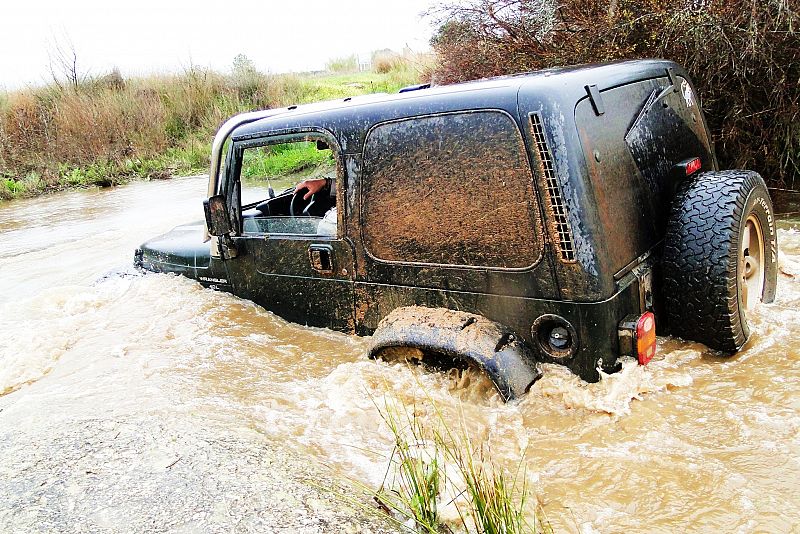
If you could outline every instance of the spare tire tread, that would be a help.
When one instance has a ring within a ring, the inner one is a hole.
[[[711,348],[731,353],[740,349],[748,339],[750,329],[741,317],[737,284],[739,253],[739,224],[731,224],[746,217],[744,211],[751,194],[760,187],[766,195],[766,187],[761,176],[752,171],[738,170],[726,170],[702,173],[687,179],[679,187],[673,201],[665,239],[663,260],[664,276],[664,295],[670,332],[678,336],[703,343]]]

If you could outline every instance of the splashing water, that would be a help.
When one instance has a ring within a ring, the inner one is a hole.
[[[393,441],[376,408],[385,398],[400,402],[424,420],[464,421],[472,441],[483,445],[497,464],[514,473],[521,464],[556,531],[594,532],[755,531],[789,532],[800,526],[800,221],[780,221],[781,252],[777,302],[756,309],[752,322],[753,337],[737,356],[723,359],[700,345],[671,338],[659,338],[657,358],[645,368],[625,361],[622,371],[589,385],[558,365],[545,365],[542,378],[520,402],[504,405],[487,379],[476,373],[431,374],[417,368],[366,360],[366,339],[290,324],[247,301],[202,288],[193,281],[170,275],[140,275],[127,270],[136,245],[172,226],[200,218],[199,203],[206,183],[200,178],[165,182],[136,184],[110,191],[76,192],[5,204],[0,209],[0,435],[5,461],[0,475],[0,525],[13,530],[46,523],[70,530],[83,526],[123,531],[131,527],[114,508],[93,514],[80,507],[100,490],[83,484],[84,471],[101,472],[103,467],[84,467],[79,454],[111,454],[96,465],[114,465],[114,435],[129,436],[125,464],[98,476],[106,500],[149,502],[137,492],[161,496],[128,513],[158,516],[159,499],[180,510],[193,506],[147,480],[176,459],[209,455],[198,485],[216,488],[181,525],[201,530],[225,523],[243,497],[224,497],[227,488],[257,495],[258,487],[240,487],[244,478],[273,473],[286,488],[281,498],[309,511],[304,520],[321,520],[329,509],[302,492],[307,483],[291,485],[326,470],[377,487],[383,478]],[[292,466],[295,472],[245,462],[258,449],[287,449],[298,461],[275,462]],[[58,480],[47,478],[30,458],[51,458],[50,472],[60,473]],[[324,521],[307,531],[340,531]],[[35,489],[40,474],[51,493]],[[66,435],[75,455],[64,453]],[[115,269],[124,274],[101,277]]]

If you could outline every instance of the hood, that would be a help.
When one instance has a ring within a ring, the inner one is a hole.
[[[190,269],[204,269],[209,266],[210,258],[210,243],[203,242],[205,225],[202,221],[178,226],[164,234],[149,240],[141,245],[136,251],[134,263],[138,267],[157,272],[176,272],[185,273]]]

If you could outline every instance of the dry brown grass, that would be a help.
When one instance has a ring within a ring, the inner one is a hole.
[[[0,199],[30,195],[46,190],[99,183],[108,184],[133,176],[162,176],[177,172],[202,172],[206,166],[210,141],[219,125],[230,116],[240,112],[381,91],[391,91],[418,80],[418,72],[411,69],[384,74],[366,73],[331,75],[266,75],[246,65],[229,76],[197,68],[178,75],[123,80],[117,75],[88,80],[75,87],[66,84],[26,90],[0,97]]]
[[[131,90],[118,91],[105,90],[94,94],[65,94],[54,103],[51,112],[52,129],[55,141],[50,148],[51,156],[61,163],[79,164],[99,158],[115,161],[137,154],[148,154],[164,149],[167,141],[164,131],[161,127],[168,113],[161,101],[146,94],[138,94]]]
[[[205,79],[200,83],[189,75],[183,77],[144,80],[119,86],[99,86],[87,84],[77,90],[49,87],[12,94],[0,112],[0,174],[12,179],[23,176],[32,171],[40,172],[49,180],[58,177],[59,167],[86,165],[100,161],[122,164],[126,159],[152,157],[185,138],[191,133],[213,129],[222,113],[215,101],[224,102],[236,96],[233,90]]]
[[[401,55],[391,51],[392,50],[384,50],[373,53],[372,58],[372,68],[379,73],[387,73],[403,67],[407,60]]]

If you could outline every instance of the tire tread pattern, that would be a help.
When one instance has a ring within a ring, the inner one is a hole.
[[[747,340],[749,330],[740,317],[737,278],[739,255],[739,234],[747,202],[754,189],[761,187],[766,195],[766,187],[761,176],[752,171],[736,170],[726,170],[698,174],[684,181],[679,187],[673,201],[665,238],[663,262],[664,282],[664,293],[669,329],[674,335],[703,343],[711,348],[729,353],[738,351]]]

